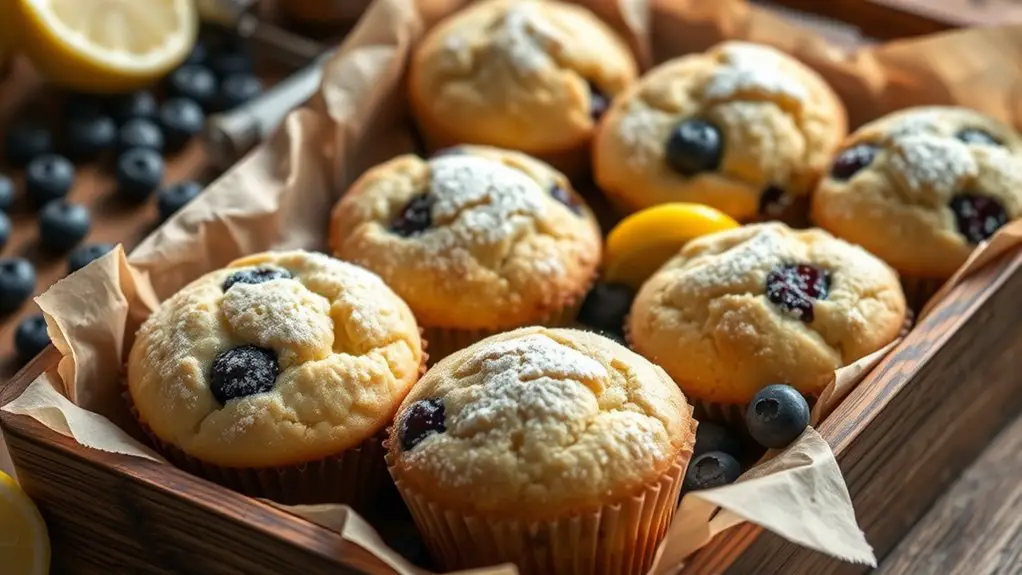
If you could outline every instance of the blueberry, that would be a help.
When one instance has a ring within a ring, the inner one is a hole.
[[[237,283],[249,284],[254,285],[278,279],[289,279],[293,277],[289,271],[281,268],[258,267],[238,271],[227,278],[224,282],[222,288],[225,292]]]
[[[171,151],[177,151],[184,147],[192,138],[201,132],[205,123],[205,115],[201,107],[194,101],[184,98],[172,98],[163,103],[159,112],[159,120],[164,132],[165,140],[167,149]]]
[[[607,110],[610,106],[610,98],[596,86],[593,82],[589,81],[588,85],[590,93],[590,114],[593,120],[598,120]]]
[[[401,421],[398,435],[403,451],[410,451],[429,436],[446,431],[445,420],[445,407],[442,399],[426,399],[417,401],[410,406]]]
[[[75,170],[73,164],[65,157],[53,154],[46,154],[35,158],[28,165],[26,169],[26,196],[34,206],[40,207],[54,200],[64,198],[72,187],[75,177]]]
[[[102,115],[89,115],[81,114],[70,117],[67,122],[65,132],[65,140],[68,156],[75,160],[94,160],[108,150],[112,149],[117,139],[117,126],[112,118]]]
[[[741,441],[724,426],[711,422],[699,422],[697,429],[696,440],[694,451],[694,456],[713,451],[720,451],[728,454],[740,459],[743,451]]]
[[[68,274],[73,273],[83,268],[92,262],[113,250],[114,245],[105,243],[99,243],[95,244],[89,244],[81,246],[73,250],[68,257]]]
[[[8,211],[13,204],[14,200],[14,194],[15,190],[13,181],[7,175],[0,174],[0,211]]]
[[[0,258],[0,314],[7,314],[17,309],[31,296],[35,289],[36,281],[35,269],[30,262],[22,258]]]
[[[849,181],[853,176],[871,163],[879,151],[878,147],[871,144],[859,144],[846,149],[839,153],[833,162],[830,174],[831,178],[841,181]]]
[[[1009,218],[1007,212],[1002,204],[994,198],[974,193],[959,193],[952,197],[949,207],[955,216],[956,226],[959,232],[970,244],[978,244],[992,237],[994,233],[1008,222]]]
[[[160,222],[165,221],[201,193],[202,187],[199,183],[192,181],[184,181],[161,188],[157,193],[157,206]]]
[[[11,223],[9,218],[5,212],[0,212],[0,251],[5,246],[9,239],[11,234]]]
[[[253,75],[246,73],[241,73],[228,76],[221,84],[220,92],[218,102],[218,107],[223,110],[229,110],[241,105],[256,97],[262,92],[263,88],[261,81]]]
[[[773,384],[763,388],[755,395],[746,412],[746,422],[750,435],[756,442],[765,447],[778,449],[786,447],[799,437],[809,424],[810,410],[807,401],[799,392],[789,385]]]
[[[133,148],[148,148],[161,153],[165,144],[161,129],[153,122],[146,119],[132,119],[122,125],[118,133],[118,148],[121,152]]]
[[[390,230],[394,233],[404,237],[408,237],[419,234],[432,226],[432,207],[435,200],[428,194],[420,194],[412,198],[404,207],[399,215],[391,224]]]
[[[771,217],[776,217],[782,215],[792,204],[793,198],[780,187],[771,185],[766,188],[761,194],[758,209],[759,214]]]
[[[719,451],[710,451],[694,457],[690,463],[683,481],[682,492],[688,492],[719,487],[730,484],[737,480],[742,472],[741,465],[734,457],[727,453]]]
[[[164,164],[162,156],[156,151],[148,148],[132,148],[122,153],[117,161],[116,175],[119,192],[128,198],[138,201],[145,201],[159,186],[164,176]]]
[[[20,362],[25,364],[44,350],[50,343],[45,320],[42,314],[37,314],[26,317],[18,324],[14,336],[15,349]]]
[[[158,102],[152,92],[146,91],[138,91],[128,94],[124,94],[113,98],[110,104],[110,111],[116,121],[123,124],[133,119],[155,119],[158,107]]]
[[[248,50],[242,45],[235,45],[233,46],[225,47],[225,50],[211,54],[208,59],[208,65],[217,76],[224,78],[236,74],[251,74],[253,71],[253,63],[252,58]]]
[[[208,49],[204,40],[200,38],[196,40],[192,50],[186,59],[184,64],[205,64],[208,57]]]
[[[967,128],[960,131],[956,134],[956,138],[965,143],[970,144],[998,146],[1003,146],[1002,142],[994,136],[983,130],[976,128]]]
[[[65,96],[63,103],[63,112],[62,116],[69,121],[73,119],[84,117],[88,118],[108,115],[107,104],[103,99],[98,96],[90,94],[84,94],[70,93]]]
[[[204,108],[211,106],[215,101],[218,89],[216,78],[212,71],[202,65],[188,64],[178,68],[170,75],[168,80],[169,84],[168,89],[171,95],[187,98],[196,102]]]
[[[273,350],[250,345],[244,345],[219,353],[212,363],[210,377],[210,390],[217,401],[222,405],[232,399],[249,396],[270,391],[274,387],[279,371],[276,355]]]
[[[578,321],[583,324],[601,330],[613,333],[621,333],[627,316],[630,310],[635,294],[634,290],[624,284],[606,283],[599,283],[590,290],[582,304],[579,312]]]
[[[554,184],[550,191],[550,194],[555,200],[569,208],[571,211],[577,215],[582,215],[583,211],[580,203],[573,194],[558,184]]]
[[[45,127],[30,123],[17,123],[7,129],[5,140],[6,159],[9,164],[18,167],[24,167],[33,159],[53,151],[53,140],[51,134]]]
[[[84,206],[67,202],[63,200],[55,200],[44,207],[40,213],[38,221],[39,225],[39,239],[44,248],[62,253],[69,250],[81,242],[88,234],[91,228],[91,218],[88,211]]]
[[[831,282],[830,272],[808,264],[795,264],[776,267],[768,274],[765,288],[767,299],[787,312],[791,313],[806,323],[811,323],[814,318],[814,301],[826,299],[829,293]]]
[[[716,170],[722,161],[724,146],[724,138],[720,130],[713,124],[701,119],[687,119],[677,124],[671,131],[665,144],[665,158],[669,167],[683,176],[689,177],[697,174]]]

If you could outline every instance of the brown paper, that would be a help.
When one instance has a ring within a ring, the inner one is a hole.
[[[136,438],[137,430],[118,397],[120,368],[139,324],[158,302],[201,274],[255,251],[292,248],[322,249],[331,206],[347,186],[369,166],[414,148],[401,86],[410,50],[429,26],[463,4],[463,0],[377,0],[325,70],[322,88],[307,106],[290,114],[275,135],[141,244],[128,258],[118,249],[52,287],[38,299],[62,359],[55,373],[43,375],[4,410],[29,416],[89,447],[161,461]],[[651,8],[639,0],[581,0],[618,29],[644,62],[704,49],[725,38],[758,41],[784,48],[818,70],[845,99],[854,125],[910,104],[961,104],[1017,125],[1022,119],[1022,28],[974,30],[850,50],[830,44],[817,34],[738,0],[661,0]],[[832,453],[812,429],[791,447],[752,469],[735,485],[687,496],[664,543],[656,573],[675,571],[684,557],[730,526],[750,520],[788,539],[830,555],[869,564],[876,562],[855,521],[851,504]],[[390,551],[367,523],[344,506],[319,506],[290,511],[326,526],[373,553],[401,573],[420,573]],[[814,422],[823,418],[895,344],[837,372],[814,413]],[[1017,221],[976,251],[950,286],[1019,243],[1022,225]],[[507,568],[483,570],[491,574],[515,572]]]

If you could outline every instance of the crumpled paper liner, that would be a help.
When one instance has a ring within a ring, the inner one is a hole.
[[[410,49],[435,20],[457,8],[463,0],[377,0],[324,71],[323,87],[307,106],[291,113],[272,137],[142,243],[127,259],[120,248],[58,283],[37,299],[47,318],[50,335],[62,356],[56,372],[43,375],[3,410],[28,416],[88,447],[161,461],[147,446],[119,396],[118,374],[139,323],[166,297],[195,277],[246,254],[273,249],[323,249],[330,210],[340,193],[369,166],[414,149],[401,84]],[[901,107],[917,104],[956,104],[971,107],[1013,125],[1022,126],[1022,26],[969,30],[849,50],[829,44],[819,35],[739,0],[661,0],[652,6],[641,0],[585,0],[597,13],[622,32],[643,63],[706,48],[726,38],[765,42],[789,51],[820,72],[845,100],[854,126]],[[790,447],[750,470],[738,484],[687,495],[662,546],[654,574],[675,572],[683,558],[728,527],[748,520],[801,545],[847,560],[874,564],[873,554],[858,528],[836,461],[825,441],[810,429]],[[405,568],[365,523],[345,506],[319,506],[291,511],[327,524],[351,541],[373,552],[403,575],[422,572]],[[1022,241],[1022,223],[1015,221],[978,249],[921,313],[922,319],[955,284]],[[833,407],[881,357],[887,348],[835,375],[832,395],[819,405]],[[504,567],[479,571],[490,574],[515,572]],[[813,416],[818,421],[829,409],[822,406]]]

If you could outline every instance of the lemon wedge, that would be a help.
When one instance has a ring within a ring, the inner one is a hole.
[[[187,57],[194,44],[198,28],[198,17],[194,0],[3,0],[10,3],[12,29],[17,31],[15,47],[26,54],[38,70],[52,82],[75,90],[106,93],[132,90],[150,84],[179,64]]]
[[[46,526],[41,515],[33,502],[10,476],[0,472],[0,567],[4,573],[23,575],[48,575],[50,571],[50,545]]]
[[[705,205],[688,203],[670,203],[659,205],[636,212],[624,219],[609,232],[606,241],[603,274],[605,282],[621,283],[637,289],[669,259],[675,255],[687,243],[697,237],[739,227],[739,223],[724,213]]]

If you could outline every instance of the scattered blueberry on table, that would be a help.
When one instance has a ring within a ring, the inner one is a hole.
[[[720,451],[710,451],[694,457],[690,463],[683,481],[682,491],[687,492],[724,486],[736,481],[742,472],[741,464],[730,454]]]
[[[0,250],[4,247],[10,238],[12,225],[9,218],[5,212],[0,211]]]
[[[810,416],[810,409],[805,397],[790,385],[774,384],[765,387],[755,395],[746,412],[746,424],[750,434],[755,441],[764,447],[778,449],[785,448],[801,435],[809,424]]]
[[[87,236],[91,228],[91,217],[88,211],[84,206],[61,200],[57,200],[44,206],[39,215],[39,240],[41,245],[47,249],[58,252],[65,252],[77,245]]]
[[[0,211],[8,211],[13,204],[14,200],[14,184],[10,177],[0,173]]]
[[[221,84],[218,105],[220,110],[229,110],[247,102],[257,96],[262,92],[263,88],[262,82],[252,74],[246,73],[238,73],[226,77]]]
[[[694,452],[694,456],[713,451],[720,451],[731,455],[736,458],[742,457],[743,447],[741,441],[725,426],[710,421],[702,421],[698,423]]]
[[[83,268],[93,261],[113,250],[114,245],[106,243],[85,244],[73,250],[68,257],[68,273],[71,274]]]
[[[183,181],[163,187],[157,193],[157,206],[160,222],[165,221],[171,216],[199,195],[202,191],[202,187],[198,182],[190,181]]]
[[[133,148],[148,148],[162,153],[164,146],[164,138],[162,132],[155,122],[139,118],[130,120],[123,124],[118,131],[118,148],[120,152]]]
[[[9,164],[16,167],[24,167],[35,158],[53,151],[54,144],[52,136],[45,126],[34,123],[20,122],[6,128],[5,143],[6,159]]]
[[[7,314],[19,308],[33,294],[36,283],[36,275],[34,266],[27,259],[14,257],[16,258],[0,258],[0,314]]]
[[[178,97],[169,99],[162,104],[159,111],[159,122],[163,130],[166,150],[173,152],[178,151],[203,129],[205,122],[205,115],[202,107],[192,100],[185,98]]]
[[[155,119],[158,108],[158,101],[151,91],[138,91],[132,93],[115,96],[110,102],[110,113],[117,122],[123,124],[134,119],[145,119],[150,120]]]
[[[208,56],[207,63],[213,73],[223,78],[235,74],[251,74],[253,71],[253,60],[251,54],[245,46],[236,42],[232,42],[229,46],[224,46],[219,50],[213,53]]]
[[[168,90],[172,96],[183,97],[194,101],[206,109],[210,108],[215,102],[218,92],[218,85],[216,77],[211,70],[202,65],[192,64],[186,64],[173,71],[168,79]]]
[[[97,159],[105,152],[112,149],[117,139],[118,130],[115,121],[108,116],[100,114],[90,115],[80,114],[67,119],[65,133],[65,146],[67,154],[71,159],[78,161],[88,161]]]
[[[185,61],[185,64],[205,64],[208,57],[208,49],[205,40],[199,37],[194,44],[191,52]]]
[[[65,157],[54,154],[45,154],[36,157],[29,162],[26,168],[25,175],[26,194],[30,202],[37,207],[41,207],[54,200],[64,198],[69,192],[74,182],[75,176],[75,169],[72,163]]]
[[[34,314],[23,319],[16,328],[14,336],[15,349],[20,363],[26,363],[44,350],[51,343],[43,314]]]
[[[135,201],[145,201],[159,186],[164,176],[164,163],[163,158],[157,151],[147,148],[132,148],[121,154],[117,161],[116,176],[119,192],[122,196]]]

